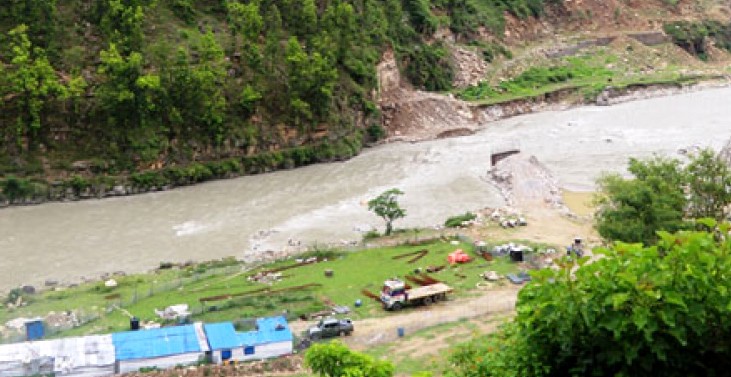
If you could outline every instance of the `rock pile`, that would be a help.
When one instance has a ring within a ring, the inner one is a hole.
[[[561,191],[557,181],[546,167],[534,156],[528,156],[516,154],[501,160],[488,171],[488,178],[498,189],[509,206],[529,206],[539,202],[543,202],[555,208],[566,209],[561,196]]]
[[[455,67],[455,72],[453,84],[456,88],[464,88],[475,85],[484,80],[489,67],[483,56],[478,51],[459,46],[451,47],[452,57]]]

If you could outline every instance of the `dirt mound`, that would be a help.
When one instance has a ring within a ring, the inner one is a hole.
[[[478,115],[468,103],[446,95],[426,92],[412,89],[401,79],[393,51],[388,50],[383,56],[378,66],[378,72],[380,95],[380,104],[383,126],[387,131],[389,140],[417,141],[447,136],[458,129],[458,134],[468,134],[477,129],[479,125]]]
[[[561,191],[558,183],[549,170],[534,156],[515,154],[499,161],[489,172],[489,179],[500,191],[509,205],[528,209],[536,203],[546,203],[556,208],[566,209],[561,197]]]
[[[478,129],[478,118],[472,107],[464,101],[457,100],[449,96],[405,89],[401,89],[389,96],[390,101],[380,101],[384,127],[388,130],[390,140],[416,141],[435,138],[456,129],[460,129],[463,134]]]
[[[476,50],[460,46],[453,46],[451,49],[452,59],[454,63],[455,74],[453,82],[454,87],[459,88],[463,88],[475,85],[484,80],[489,68],[489,67],[483,56]]]

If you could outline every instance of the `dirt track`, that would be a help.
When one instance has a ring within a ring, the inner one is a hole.
[[[399,312],[390,312],[386,317],[365,319],[354,322],[355,331],[351,336],[343,339],[348,345],[357,350],[362,350],[380,344],[392,342],[398,339],[397,328],[403,328],[406,334],[430,327],[451,322],[476,318],[487,318],[499,315],[503,316],[514,311],[519,286],[511,285],[506,285],[492,289],[487,289],[477,297],[450,300],[428,307],[421,307],[409,308]],[[302,333],[311,323],[302,321],[290,324],[295,333]]]

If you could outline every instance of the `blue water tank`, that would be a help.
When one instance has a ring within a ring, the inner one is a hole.
[[[398,327],[397,330],[398,337],[403,337],[405,334],[405,329],[402,327]]]
[[[44,337],[44,328],[42,320],[32,320],[34,321],[29,321],[25,323],[27,340],[29,341],[41,339]]]

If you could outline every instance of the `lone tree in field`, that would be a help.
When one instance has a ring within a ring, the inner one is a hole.
[[[386,222],[386,227],[385,234],[386,236],[390,235],[393,229],[393,222],[398,219],[406,216],[406,211],[399,206],[397,199],[397,196],[405,194],[400,190],[395,188],[386,191],[368,202],[368,209],[372,211]]]

